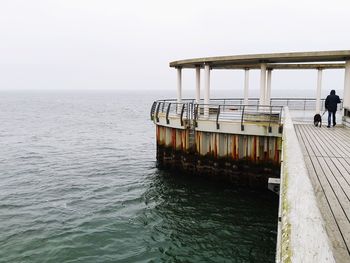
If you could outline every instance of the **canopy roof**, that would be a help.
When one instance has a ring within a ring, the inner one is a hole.
[[[225,56],[213,57],[197,58],[184,60],[174,61],[170,63],[170,67],[193,68],[198,67],[202,67],[206,64],[209,64],[212,69],[259,69],[261,63],[267,63],[267,68],[276,69],[315,69],[319,68],[323,69],[330,68],[344,68],[344,63],[324,63],[327,62],[343,62],[350,59],[350,50],[342,50],[338,51],[328,51],[306,52],[279,53],[265,54],[251,54],[245,55]],[[323,62],[321,63],[313,63],[315,62]]]

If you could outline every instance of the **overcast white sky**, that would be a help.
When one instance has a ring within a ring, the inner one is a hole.
[[[86,0],[0,0],[0,89],[176,89],[176,72],[168,66],[169,61],[196,57],[275,52],[330,50],[350,49],[350,1],[294,0],[285,1],[281,0],[215,0],[150,0],[144,1]],[[298,89],[314,89],[316,85],[316,72],[281,72],[274,71],[273,76],[273,88]],[[241,89],[243,82],[243,71],[212,71],[212,89]],[[328,92],[328,88],[343,89],[343,70],[334,70],[324,72],[324,90]],[[184,90],[194,90],[194,70],[186,70],[184,74]],[[258,88],[258,71],[251,75],[252,88]]]

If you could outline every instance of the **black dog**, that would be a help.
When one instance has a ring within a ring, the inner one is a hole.
[[[321,127],[322,123],[322,118],[320,114],[315,114],[314,119],[314,124],[317,128],[317,126]]]

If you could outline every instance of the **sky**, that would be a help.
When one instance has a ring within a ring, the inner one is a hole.
[[[34,89],[57,90],[92,90],[97,89],[120,90],[176,90],[176,71],[168,66],[170,61],[199,57],[245,54],[302,51],[342,50],[350,49],[349,17],[350,1],[344,0],[325,1],[321,0],[241,0],[178,0],[174,1],[158,0],[131,0],[125,1],[103,0],[0,0],[0,90],[19,90]],[[316,91],[317,72],[310,71],[274,71],[272,79],[272,96],[275,88],[299,92],[304,90]],[[223,89],[243,94],[243,71],[223,70],[213,70],[211,74],[211,88],[213,92]],[[326,70],[323,75],[323,93],[327,93],[333,88],[342,93],[344,79],[343,70]],[[183,72],[183,85],[185,94],[194,94],[195,84],[195,71],[188,69]],[[251,74],[251,90],[258,89],[259,81],[259,72],[254,70]]]

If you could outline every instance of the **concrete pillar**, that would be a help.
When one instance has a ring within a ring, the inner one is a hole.
[[[177,68],[177,102],[180,103],[182,102],[182,70],[181,68]]]
[[[347,108],[348,109],[350,109],[350,60],[347,60],[345,64],[344,84],[343,102],[343,106]]]
[[[266,65],[267,64],[263,63],[261,65],[260,83],[260,92],[259,105],[265,105],[265,101],[266,85]]]
[[[267,74],[267,82],[266,86],[265,103],[267,105],[271,105],[270,101],[271,99],[271,90],[272,74],[272,69],[268,69]]]
[[[209,112],[210,94],[210,67],[209,65],[205,65],[204,68],[205,79],[204,88],[204,105],[205,103],[204,110],[204,117],[209,117]]]
[[[320,114],[321,108],[321,96],[322,80],[322,69],[318,69],[317,87],[316,98],[316,114]]]
[[[176,109],[177,114],[180,114],[181,112],[181,107],[180,103],[182,103],[182,68],[178,67],[180,68],[177,68],[177,104],[178,102]]]
[[[245,75],[244,90],[244,105],[248,105],[249,101],[248,103],[249,91],[249,69],[245,69]]]
[[[200,68],[198,65],[196,68],[196,95],[195,100],[196,98],[196,103],[198,103],[199,105],[200,101]]]

